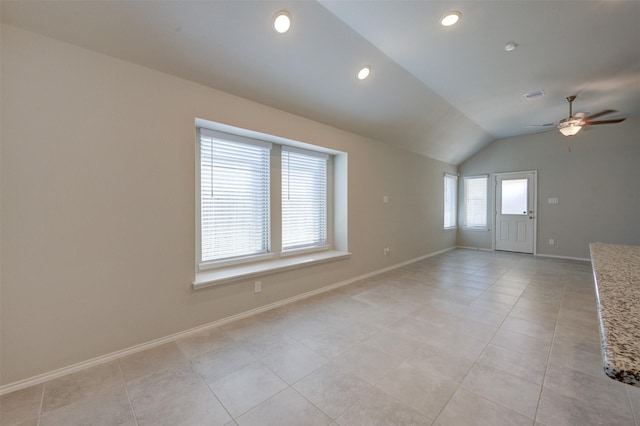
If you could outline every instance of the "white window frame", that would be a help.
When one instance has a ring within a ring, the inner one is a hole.
[[[443,184],[444,192],[444,217],[443,226],[445,230],[452,229],[456,229],[457,227],[458,200],[457,195],[458,176],[446,173],[444,175],[444,186]]]
[[[343,259],[350,257],[347,247],[347,153],[314,145],[197,118],[196,123],[196,249],[194,290],[211,286],[318,263]],[[201,262],[201,239],[200,170],[200,128],[207,132],[218,132],[241,141],[271,144],[270,202],[269,249],[267,253],[207,263]],[[310,153],[327,159],[327,222],[326,241],[322,244],[308,246],[285,251],[282,250],[282,175],[281,150],[287,150]]]
[[[270,166],[269,159],[271,155],[272,143],[228,133],[221,132],[202,127],[197,129],[198,141],[198,159],[197,166],[200,173],[205,162],[213,162],[213,157],[209,159],[200,157],[202,150],[202,139],[212,139],[211,155],[213,155],[213,144],[219,141],[230,146],[230,149],[244,150],[248,153],[253,152],[260,155],[267,155],[265,163],[260,166],[267,170],[261,170],[268,176],[262,176],[263,184],[266,188],[266,193],[262,193],[263,199],[262,209],[265,210],[257,224],[261,229],[261,233],[255,240],[261,240],[260,249],[255,252],[240,253],[226,257],[203,259],[204,255],[202,204],[204,193],[199,190],[197,196],[198,222],[197,221],[198,237],[197,257],[199,270],[204,270],[236,264],[252,262],[272,258],[270,238],[270,181]],[[209,177],[199,173],[198,184],[200,190],[203,179],[208,178],[212,180],[214,176]],[[249,166],[243,163],[243,158],[239,157],[238,161],[231,160],[232,165]],[[245,209],[249,207],[253,209],[259,208],[259,204],[248,206],[246,202],[241,202]],[[231,180],[230,184],[235,183]],[[213,169],[209,173],[213,173]]]
[[[486,230],[488,229],[488,185],[489,175],[476,175],[474,176],[467,176],[463,177],[463,187],[464,225],[465,229]],[[485,222],[473,220],[469,218],[473,216],[472,209],[474,204],[480,204],[480,211],[482,212]],[[477,185],[481,184],[484,183],[483,198],[478,199],[478,197],[474,196],[472,200],[469,195],[477,195]]]

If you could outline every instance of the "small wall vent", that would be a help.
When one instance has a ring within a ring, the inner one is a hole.
[[[537,90],[537,91],[526,93],[522,96],[524,96],[526,100],[531,100],[543,97],[545,94],[544,90]]]

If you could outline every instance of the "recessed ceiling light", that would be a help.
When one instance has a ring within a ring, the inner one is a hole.
[[[274,15],[273,22],[273,26],[274,30],[278,33],[286,33],[290,29],[291,23],[291,17],[287,11],[282,10],[278,12]]]
[[[512,41],[508,43],[504,46],[505,51],[510,52],[516,49],[517,46],[518,48],[518,44]]]
[[[452,11],[448,13],[441,19],[441,25],[446,27],[451,26],[457,23],[461,17],[461,13],[457,11]]]
[[[367,78],[370,74],[371,68],[370,66],[365,66],[359,71],[357,75],[358,79],[363,80]]]

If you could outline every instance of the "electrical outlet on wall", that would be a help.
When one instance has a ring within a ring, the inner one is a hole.
[[[255,281],[254,284],[254,292],[256,293],[260,293],[262,290],[262,286],[261,281]]]
[[[383,251],[383,252],[385,256],[389,255],[390,250],[389,247],[385,247]]]

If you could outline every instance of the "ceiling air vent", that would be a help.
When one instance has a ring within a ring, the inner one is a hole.
[[[545,94],[544,90],[538,90],[536,91],[524,94],[525,99],[530,100],[531,100],[543,97]]]

